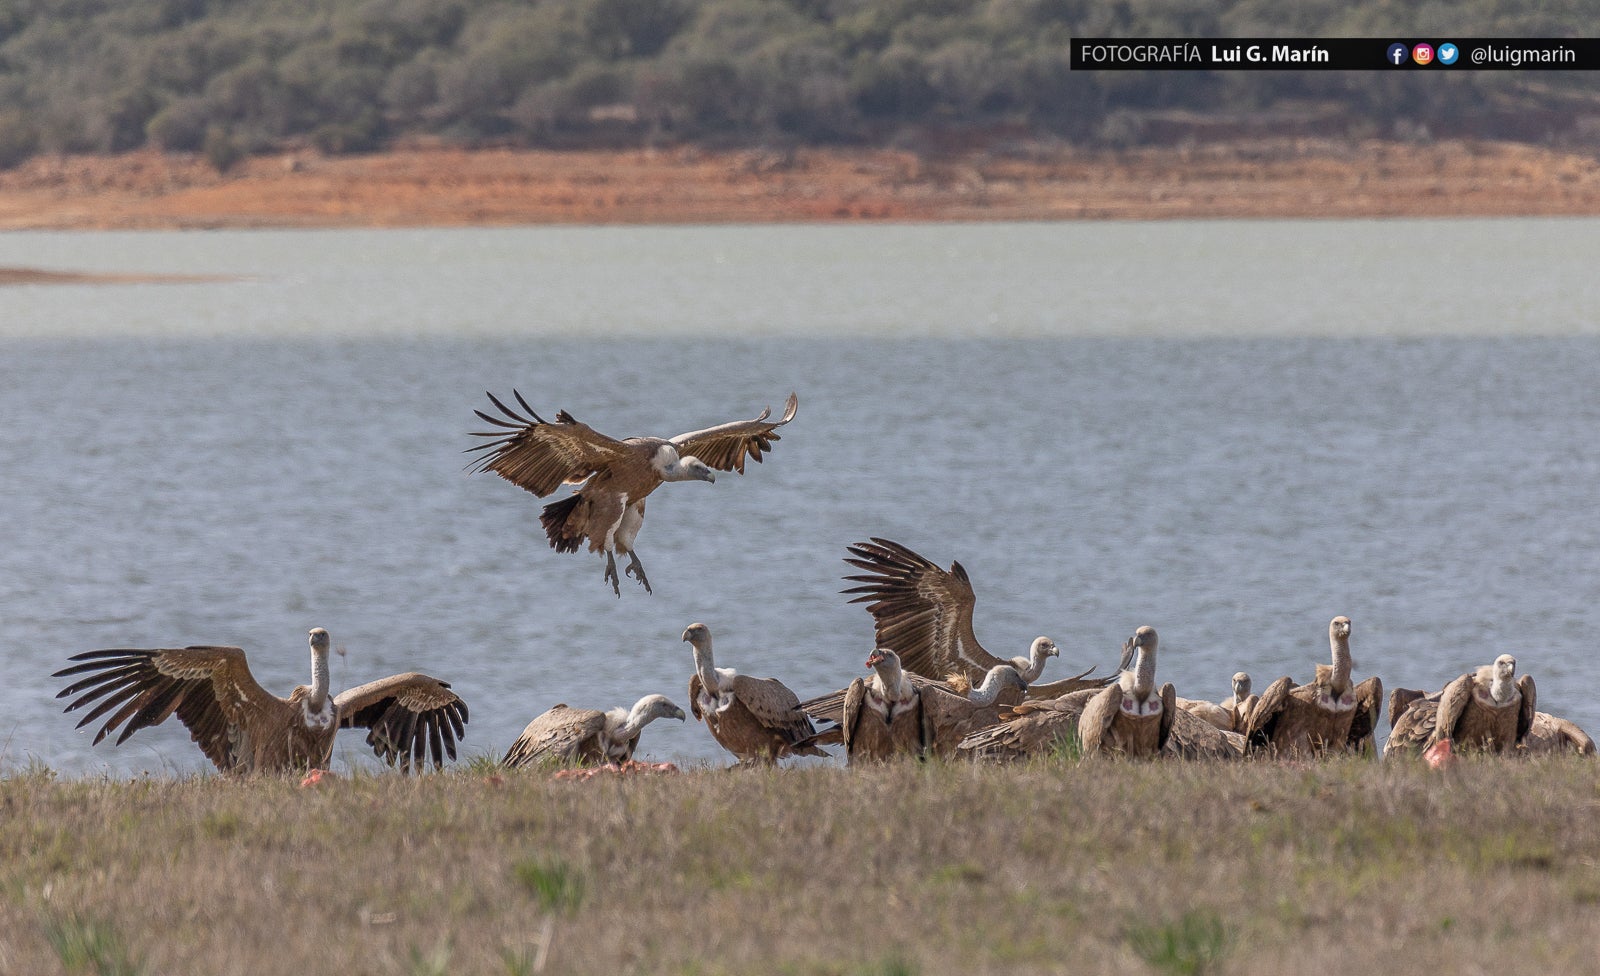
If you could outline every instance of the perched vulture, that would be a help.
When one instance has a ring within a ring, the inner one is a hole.
[[[1158,639],[1155,629],[1141,625],[1125,646],[1124,660],[1134,651],[1137,656],[1132,670],[1123,670],[1117,683],[1106,687],[1087,701],[1079,721],[1079,736],[1085,755],[1112,753],[1131,758],[1159,756],[1165,750],[1177,712],[1175,690],[1169,682],[1157,689],[1154,682]]]
[[[1085,705],[1100,692],[1085,690],[1050,700],[1029,700],[1002,712],[999,723],[969,733],[958,745],[956,755],[979,761],[1002,763],[1050,755],[1065,743],[1079,744],[1078,727]],[[1164,752],[1171,757],[1195,760],[1236,760],[1244,755],[1244,739],[1240,734],[1222,731],[1182,709],[1174,712],[1172,727]]]
[[[488,397],[503,417],[476,410],[479,419],[503,429],[472,434],[495,439],[468,450],[484,452],[468,467],[472,471],[491,471],[541,498],[553,494],[564,484],[581,485],[572,495],[546,505],[540,517],[551,547],[560,552],[575,552],[587,541],[590,551],[606,554],[605,578],[621,596],[615,556],[625,553],[630,561],[625,571],[650,592],[650,585],[632,545],[643,521],[646,497],[664,482],[696,480],[715,482],[714,470],[744,472],[746,457],[759,462],[780,438],[775,429],[794,419],[798,398],[791,392],[782,418],[772,422],[769,407],[753,420],[732,422],[670,438],[634,437],[618,440],[597,432],[562,410],[548,423],[514,389],[513,393],[526,418],[489,393]]]
[[[800,706],[797,696],[777,679],[752,677],[714,666],[710,629],[704,623],[692,623],[681,638],[692,645],[696,671],[688,686],[694,717],[705,722],[716,741],[743,762],[771,762],[788,755],[828,756],[826,752],[807,741],[816,731]]]
[[[1562,752],[1570,752],[1586,756],[1596,756],[1596,742],[1575,723],[1544,712],[1536,712],[1530,729],[1522,742],[1522,750],[1527,755],[1539,755]]]
[[[632,758],[644,727],[658,718],[686,719],[684,711],[664,696],[654,693],[642,698],[630,709],[619,707],[606,711],[570,708],[564,704],[559,704],[532,720],[508,750],[502,760],[506,767],[522,767],[548,762],[575,765],[600,765],[624,762]]]
[[[429,760],[436,767],[456,755],[456,740],[464,735],[468,709],[446,682],[415,672],[387,677],[329,696],[329,635],[322,627],[308,632],[312,659],[312,685],[296,687],[286,699],[272,695],[254,681],[241,648],[225,646],[192,646],[180,649],[108,649],[75,654],[70,660],[86,662],[55,672],[54,678],[87,675],[59,692],[57,699],[77,695],[64,709],[67,713],[99,701],[78,723],[78,729],[110,714],[92,741],[97,744],[120,726],[119,745],[141,728],[159,724],[175,713],[213,765],[225,773],[244,774],[327,768],[338,728],[368,728],[367,742],[381,759],[406,771]]]
[[[866,666],[874,671],[869,679],[855,678],[846,691],[840,730],[848,764],[883,761],[901,757],[925,757],[929,736],[923,709],[923,692],[906,676],[894,651],[878,648],[866,659]]]
[[[998,723],[1001,710],[1020,700],[1028,687],[1014,666],[996,665],[987,674],[982,684],[962,695],[937,686],[923,690],[922,705],[925,725],[928,731],[927,753],[946,759],[954,757],[959,745],[969,733]]]
[[[971,732],[961,740],[956,749],[957,756],[978,761],[1005,763],[1050,755],[1057,750],[1077,743],[1079,722],[1087,702],[1101,692],[1096,689],[1084,689],[1051,699],[1026,701],[1000,712],[997,723]]]
[[[833,723],[835,727],[821,731],[814,738],[814,743],[821,745],[842,742],[842,733],[838,727],[843,721],[843,708],[848,689],[841,689],[802,702],[801,707],[814,722]],[[963,672],[956,672],[941,682],[909,671],[903,671],[904,677],[920,690],[934,688],[965,699],[974,692],[972,683]],[[1020,674],[1017,684],[1002,680],[994,704],[1000,706],[1013,706],[1026,698],[1026,681]],[[988,682],[998,667],[1016,673],[1015,666],[1003,664],[990,669],[983,681]]]
[[[1383,755],[1420,754],[1441,740],[1452,740],[1452,751],[1508,752],[1520,745],[1533,725],[1537,694],[1531,675],[1516,679],[1516,658],[1503,653],[1494,662],[1463,675],[1449,683],[1436,700],[1414,699],[1408,702],[1399,693],[1390,697],[1392,730]],[[1401,704],[1402,714],[1397,718],[1393,713],[1394,705]]]
[[[1375,752],[1374,732],[1382,705],[1382,682],[1374,676],[1357,685],[1351,686],[1350,620],[1340,615],[1329,623],[1332,665],[1317,665],[1313,682],[1296,687],[1287,675],[1272,683],[1251,708],[1243,731],[1252,751],[1269,750],[1282,754],[1320,755],[1326,752]]]
[[[1178,708],[1190,713],[1212,725],[1221,731],[1238,732],[1242,730],[1243,725],[1240,705],[1248,700],[1251,684],[1250,676],[1242,671],[1234,674],[1232,680],[1233,694],[1219,703],[1200,700],[1192,700],[1181,697],[1177,699]]]
[[[1102,688],[1110,679],[1088,678],[1089,672],[1045,685],[1035,684],[1047,658],[1059,654],[1056,644],[1045,636],[1034,639],[1027,658],[1000,659],[991,654],[977,641],[973,628],[974,592],[964,567],[955,561],[948,572],[903,545],[874,537],[868,542],[851,545],[846,562],[867,574],[846,576],[846,581],[860,584],[842,592],[857,595],[851,602],[866,604],[875,621],[876,644],[897,651],[906,670],[932,678],[960,672],[971,682],[980,682],[995,665],[1010,665],[1026,680],[1029,698],[1051,698],[1085,688]]]

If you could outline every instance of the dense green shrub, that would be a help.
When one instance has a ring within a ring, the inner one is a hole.
[[[243,153],[305,139],[336,153],[373,149],[398,136],[437,135],[461,141],[577,144],[668,138],[742,143],[891,140],[916,131],[1024,130],[1050,138],[1130,145],[1204,129],[1207,120],[1304,118],[1328,135],[1407,132],[1593,143],[1600,74],[1589,72],[1068,72],[1070,38],[1090,36],[1360,36],[1446,32],[1456,36],[1579,35],[1600,20],[1600,0],[1482,0],[1464,5],[1324,0],[1289,5],[1271,0],[612,0],[0,0],[0,165],[38,151],[119,151],[143,145],[202,152],[215,126]]]

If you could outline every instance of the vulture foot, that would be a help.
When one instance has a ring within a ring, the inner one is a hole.
[[[637,580],[646,590],[649,595],[654,593],[635,552],[630,551],[628,555],[630,561],[624,572],[628,576]]]
[[[604,580],[608,582],[612,585],[615,595],[620,598],[620,583],[616,568],[615,558],[612,553],[606,552],[607,566],[604,575]]]

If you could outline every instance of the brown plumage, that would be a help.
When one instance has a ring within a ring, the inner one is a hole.
[[[493,472],[541,498],[553,494],[564,484],[581,485],[571,496],[546,505],[540,517],[551,546],[559,552],[576,552],[586,541],[590,551],[604,553],[608,562],[604,577],[621,596],[615,561],[618,553],[629,557],[627,572],[650,592],[650,585],[632,545],[644,518],[645,498],[664,482],[694,480],[715,481],[713,470],[744,472],[746,457],[759,462],[780,438],[775,429],[794,419],[798,398],[791,392],[782,418],[772,422],[769,407],[753,420],[728,423],[667,438],[635,437],[619,440],[597,432],[562,410],[551,423],[540,417],[516,391],[512,391],[526,418],[491,394],[487,395],[503,416],[475,411],[478,417],[502,430],[472,433],[493,440],[468,450],[484,452],[468,470]]]
[[[1385,755],[1419,754],[1441,740],[1451,739],[1454,752],[1482,751],[1500,754],[1518,747],[1532,726],[1536,708],[1536,691],[1532,676],[1515,677],[1516,659],[1508,654],[1499,656],[1494,663],[1458,677],[1445,687],[1436,701],[1418,700],[1402,706],[1403,715],[1395,720],[1385,748]],[[1399,696],[1390,696],[1392,709]]]
[[[658,717],[685,720],[685,712],[667,698],[658,694],[642,697],[631,709],[619,707],[606,711],[570,708],[564,704],[559,704],[532,720],[502,758],[504,766],[521,767],[546,762],[587,766],[626,762],[633,757],[643,728]]]
[[[1079,723],[1087,702],[1103,692],[1084,690],[1055,699],[1030,700],[1008,709],[1001,709],[1000,722],[969,733],[957,746],[956,756],[980,761],[1001,763],[1048,756],[1068,743],[1079,746]],[[1180,759],[1227,761],[1241,758],[1245,750],[1243,735],[1219,730],[1194,715],[1177,709],[1164,750],[1165,755]]]
[[[1083,689],[1054,699],[1028,700],[1001,711],[997,723],[969,733],[957,746],[956,755],[978,761],[1005,763],[1048,755],[1059,749],[1075,747],[1078,740],[1078,728],[1085,704],[1102,691],[1095,689]]]
[[[1049,698],[1086,688],[1103,688],[1110,679],[1088,677],[1093,668],[1074,677],[1046,684],[1035,684],[1046,658],[1058,653],[1055,643],[1045,636],[1034,640],[1028,658],[1001,659],[988,652],[977,640],[973,627],[975,595],[966,571],[957,561],[946,571],[905,546],[879,537],[851,546],[845,562],[867,573],[847,576],[844,580],[860,584],[842,592],[857,595],[851,602],[865,603],[875,622],[876,644],[897,651],[906,670],[932,678],[956,672],[965,674],[970,682],[979,683],[995,665],[1012,665],[1029,683],[1028,697]]]
[[[683,640],[692,644],[696,670],[689,684],[691,709],[696,718],[705,722],[714,739],[741,761],[769,763],[788,755],[828,756],[825,751],[805,741],[816,732],[800,706],[797,695],[775,678],[754,678],[729,669],[714,667],[710,629],[703,623],[693,623],[683,632]]]
[[[1175,691],[1170,682],[1156,689],[1154,682],[1158,636],[1153,628],[1142,625],[1124,646],[1124,660],[1136,652],[1137,658],[1133,669],[1123,671],[1117,683],[1105,688],[1087,701],[1079,721],[1079,736],[1085,755],[1112,754],[1132,758],[1159,756],[1166,747],[1177,712]]]
[[[1333,664],[1316,666],[1314,681],[1296,687],[1288,676],[1275,680],[1252,706],[1243,731],[1252,750],[1266,750],[1284,754],[1320,755],[1325,752],[1357,751],[1375,753],[1374,732],[1382,705],[1382,682],[1374,676],[1356,686],[1350,683],[1351,658],[1349,649],[1350,619],[1340,616],[1330,621],[1329,633]]]
[[[999,721],[1002,710],[1019,703],[1026,693],[1027,686],[1015,668],[1007,665],[997,665],[986,675],[982,684],[963,695],[938,687],[924,689],[922,701],[928,753],[946,759],[954,757],[959,745],[969,733],[992,725]]]
[[[855,678],[846,690],[839,730],[840,740],[844,746],[848,765],[907,757],[924,758],[928,744],[929,731],[925,723],[922,690],[905,674],[895,652],[879,648],[866,659],[866,666],[874,671],[870,678]]]
[[[1587,733],[1574,723],[1544,712],[1536,712],[1531,726],[1522,743],[1522,751],[1528,755],[1542,755],[1554,753],[1569,752],[1585,756],[1595,756],[1597,752],[1595,742]]]
[[[242,774],[328,767],[336,730],[353,726],[368,729],[367,743],[381,759],[406,771],[429,760],[436,767],[456,755],[455,741],[464,735],[468,707],[443,681],[415,672],[379,679],[330,697],[328,693],[328,634],[317,627],[309,635],[313,661],[313,685],[296,687],[286,699],[268,693],[253,679],[241,648],[226,646],[194,646],[178,649],[106,649],[77,654],[69,660],[84,662],[54,673],[55,678],[86,675],[59,692],[58,698],[77,696],[63,709],[68,713],[91,704],[95,706],[78,722],[79,729],[109,715],[93,740],[95,745],[122,726],[117,745],[143,727],[158,725],[175,713],[205,755],[222,772]]]
[[[1252,680],[1248,672],[1238,671],[1231,678],[1232,694],[1220,702],[1217,707],[1226,715],[1225,725],[1213,720],[1216,716],[1204,716],[1221,730],[1242,733],[1248,708],[1253,706],[1254,699],[1251,694]]]

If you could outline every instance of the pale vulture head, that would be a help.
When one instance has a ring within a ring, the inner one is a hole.
[[[640,699],[632,709],[632,714],[638,717],[641,725],[657,719],[672,718],[685,722],[686,716],[684,711],[664,695],[653,694]]]
[[[682,634],[682,640],[691,643],[696,649],[703,650],[710,645],[710,635],[709,628],[704,623],[696,622],[688,626]]]
[[[328,632],[320,627],[309,630],[309,644],[314,655],[325,655],[329,653],[330,645],[330,640]]]
[[[1329,629],[1330,637],[1335,640],[1340,640],[1348,638],[1351,632],[1351,622],[1349,618],[1341,615],[1334,618],[1330,621]]]
[[[1247,672],[1239,671],[1232,676],[1232,688],[1235,701],[1242,701],[1250,694],[1252,683],[1251,676]]]

